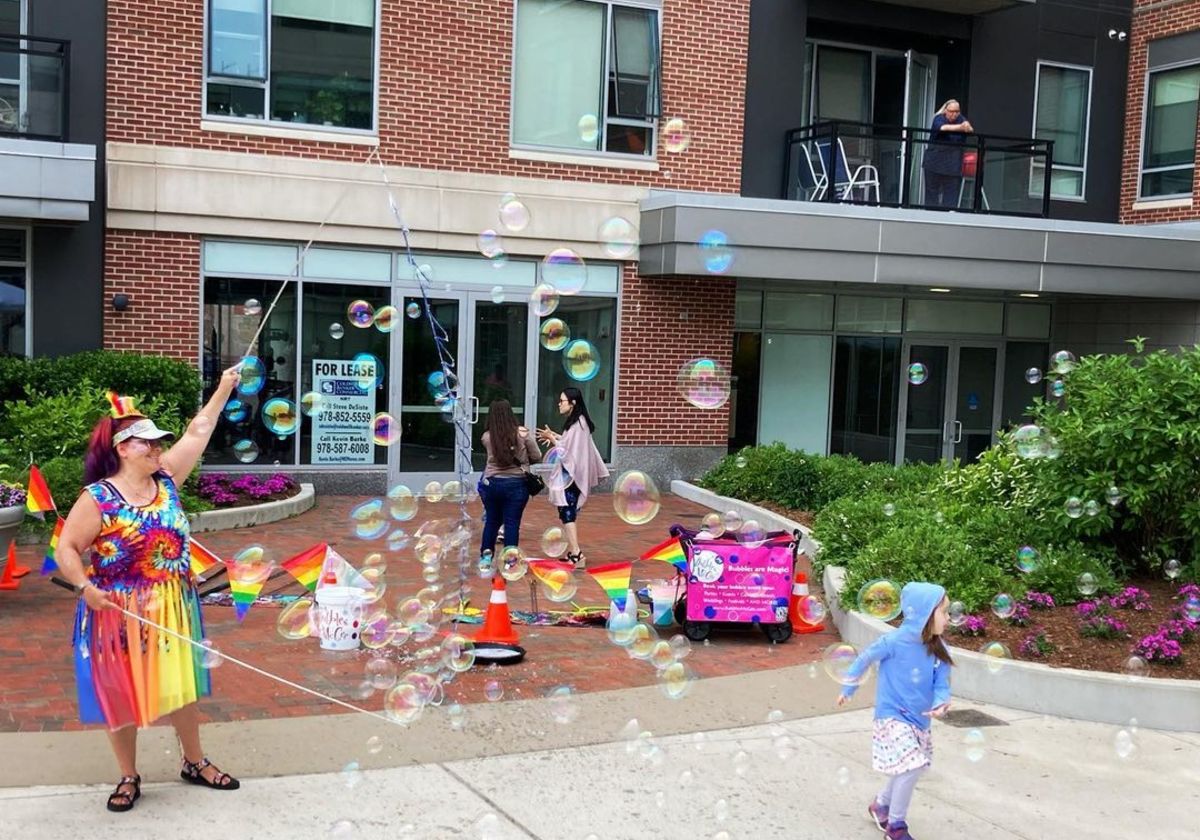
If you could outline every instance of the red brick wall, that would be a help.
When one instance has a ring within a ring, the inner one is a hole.
[[[107,233],[106,252],[104,348],[166,355],[197,364],[199,355],[200,261],[199,237],[195,236],[109,229]],[[111,305],[112,296],[118,293],[130,295],[131,305],[125,312],[115,312]]]
[[[728,442],[729,404],[713,410],[694,408],[676,390],[676,376],[681,366],[690,359],[703,356],[716,360],[728,368],[732,362],[735,280],[720,276],[641,278],[633,265],[627,265],[623,276],[616,440],[619,445],[656,445],[725,446]]]
[[[387,164],[532,177],[631,184],[735,193],[739,190],[749,7],[749,0],[672,0],[664,4],[662,94],[665,115],[685,118],[691,132],[691,146],[682,154],[660,153],[661,172],[652,172],[510,160],[508,151],[514,0],[382,0],[379,115],[380,154]],[[204,0],[108,0],[108,140],[113,141],[350,160],[364,160],[370,151],[363,146],[201,132]]]
[[[1200,179],[1195,179],[1193,185],[1193,208],[1134,210],[1132,205],[1137,199],[1141,152],[1143,117],[1149,41],[1200,29],[1200,0],[1181,0],[1174,2],[1159,0],[1135,0],[1129,43],[1130,56],[1122,172],[1120,222],[1141,224],[1187,220],[1200,218]]]

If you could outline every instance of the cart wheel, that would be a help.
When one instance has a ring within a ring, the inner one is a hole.
[[[680,626],[685,626],[687,622],[686,617],[686,611],[687,601],[685,595],[676,602],[673,613],[676,624]]]
[[[711,629],[711,622],[700,622],[686,621],[683,626],[684,628],[684,633],[689,640],[697,642],[704,641],[710,635]]]
[[[761,627],[768,639],[774,643],[778,643],[786,641],[792,636],[793,630],[789,622],[774,624],[762,624]]]

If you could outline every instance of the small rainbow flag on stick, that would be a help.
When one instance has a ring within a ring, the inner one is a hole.
[[[190,548],[190,568],[193,575],[199,580],[203,580],[209,571],[222,562],[216,555],[194,539],[189,538]]]
[[[543,583],[555,593],[559,592],[571,579],[573,568],[572,564],[564,561],[543,559],[532,559],[527,561],[529,570],[537,579]]]
[[[47,575],[58,569],[55,557],[58,543],[66,521],[61,517],[58,517],[43,563],[41,570],[41,575]]]
[[[686,572],[687,564],[687,558],[681,542],[678,538],[672,537],[644,553],[639,559],[646,561],[660,561],[672,564],[681,572]]]
[[[56,511],[56,507],[52,498],[49,488],[36,464],[32,464],[30,470],[29,478],[27,484],[26,510],[40,519],[44,519],[43,514],[48,511]]]
[[[327,543],[321,543],[305,550],[280,564],[282,568],[290,574],[303,586],[310,591],[314,591],[320,579],[322,567],[325,561],[328,548]]]
[[[587,569],[587,573],[595,579],[619,609],[624,610],[630,581],[632,565],[632,561],[625,561]]]

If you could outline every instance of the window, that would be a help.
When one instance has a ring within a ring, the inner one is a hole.
[[[519,145],[648,156],[653,154],[655,121],[660,115],[658,9],[588,0],[519,0],[516,21],[513,96],[512,143]]]
[[[561,428],[562,419],[558,411],[559,395],[565,387],[572,386],[580,389],[595,427],[593,439],[602,457],[609,462],[612,458],[612,426],[614,410],[614,378],[616,363],[615,327],[616,301],[612,298],[577,296],[569,297],[564,296],[553,316],[562,319],[575,337],[585,336],[596,347],[600,362],[599,372],[590,380],[578,381],[568,376],[564,368],[562,352],[539,347],[538,391],[536,416],[539,424],[549,423],[553,428]]]
[[[1197,124],[1197,103],[1200,98],[1200,65],[1149,73],[1147,88],[1140,196],[1144,198],[1192,194]]]
[[[27,244],[27,231],[23,229],[0,229],[0,356],[9,355],[23,356],[28,353],[27,323],[28,287]]]
[[[1059,199],[1082,199],[1084,195],[1090,106],[1091,68],[1039,63],[1036,82],[1034,135],[1037,139],[1054,141],[1051,178],[1051,197]],[[1046,166],[1035,160],[1032,171],[1030,195],[1042,195]]]
[[[207,114],[323,126],[369,130],[374,129],[375,0],[209,0]]]
[[[870,337],[838,336],[836,345],[833,389],[830,452],[855,456],[866,462],[894,463],[895,459],[901,344],[900,337]]]

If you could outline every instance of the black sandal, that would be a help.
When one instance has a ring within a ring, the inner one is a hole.
[[[203,776],[202,771],[209,767],[217,769],[206,756],[200,763],[192,763],[183,758],[180,778],[187,782],[219,790],[235,790],[240,788],[240,782],[228,774],[218,771],[215,779],[211,781]]]
[[[140,797],[140,775],[122,777],[113,793],[108,797],[107,810],[114,812],[126,812],[131,810],[136,802]],[[128,786],[132,786],[133,790],[132,794],[126,792],[121,789]]]
[[[582,551],[575,553],[568,553],[566,556],[566,560],[571,563],[576,570],[586,570],[586,557]]]

